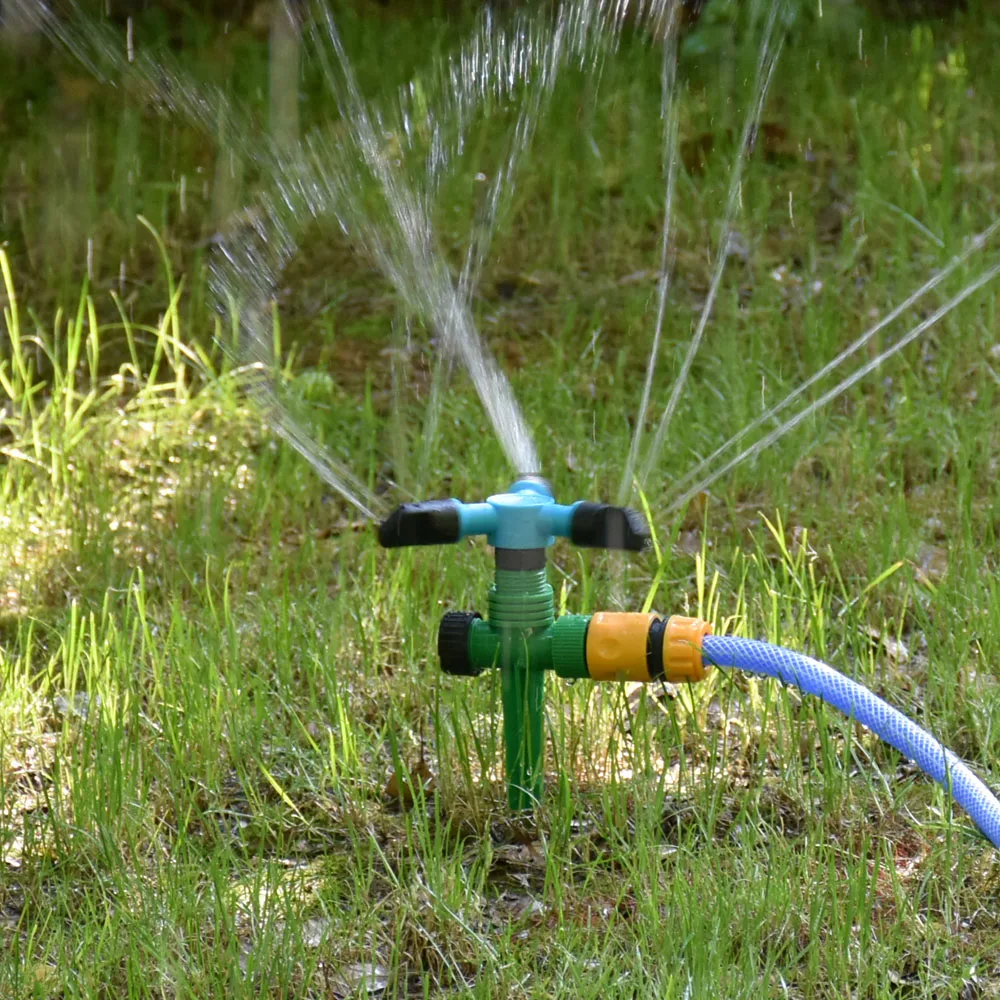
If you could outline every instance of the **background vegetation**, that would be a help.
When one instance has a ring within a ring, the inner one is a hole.
[[[247,205],[261,180],[222,129],[210,139],[130,87],[102,84],[42,38],[6,50],[0,81],[0,394],[0,995],[16,997],[402,996],[407,995],[1000,997],[1000,861],[940,789],[850,722],[765,682],[719,677],[691,692],[550,684],[548,802],[534,825],[504,815],[496,680],[445,679],[436,669],[435,624],[445,607],[483,607],[491,566],[483,546],[385,554],[366,525],[273,433],[247,399],[205,276],[214,235]],[[557,545],[550,574],[562,605],[582,612],[615,605],[704,614],[727,629],[806,649],[862,680],[931,729],[996,787],[1000,734],[1000,587],[997,583],[1000,343],[996,289],[990,284],[870,377],[674,516],[664,513],[669,482],[827,361],[996,219],[1000,23],[982,6],[940,21],[885,20],[852,5],[802,11],[792,26],[746,175],[722,293],[655,479],[645,484],[659,555],[622,563]],[[510,375],[559,498],[613,497],[632,431],[651,334],[663,196],[658,44],[633,30],[599,76],[569,74],[556,90],[500,225],[473,305],[482,333]],[[425,462],[417,460],[436,358],[433,333],[410,321],[386,281],[333,226],[313,226],[284,278],[275,313],[284,399],[389,505],[410,493],[480,498],[511,476],[465,377],[446,382],[440,434]],[[656,401],[663,406],[704,296],[758,40],[737,8],[719,4],[685,34],[675,275]],[[152,6],[134,29],[141,45],[249,105],[262,136],[269,127],[270,19],[188,16],[160,21]],[[472,16],[344,9],[336,16],[365,94],[383,100],[466,36]],[[508,118],[500,108],[479,127],[460,175],[439,203],[438,235],[457,265],[479,189],[497,165]],[[314,67],[305,61],[298,94],[301,132],[336,113]],[[912,326],[996,259],[988,247],[901,322]]]

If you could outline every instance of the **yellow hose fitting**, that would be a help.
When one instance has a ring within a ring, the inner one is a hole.
[[[712,633],[710,622],[695,618],[674,615],[668,619],[663,638],[663,675],[665,680],[676,683],[689,683],[703,680],[708,672],[702,658],[702,645],[704,636]]]
[[[586,642],[586,662],[589,675],[593,680],[602,681],[625,680],[647,682],[651,680],[647,664],[647,641],[651,625],[657,618],[656,614],[599,612],[592,615],[587,631]]]

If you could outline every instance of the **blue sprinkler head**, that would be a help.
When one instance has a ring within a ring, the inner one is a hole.
[[[632,509],[582,501],[567,506],[556,503],[548,482],[537,476],[525,476],[514,482],[507,492],[489,496],[485,502],[467,504],[454,499],[429,501],[401,505],[379,526],[379,543],[386,548],[454,543],[463,537],[484,535],[492,546],[500,550],[544,550],[554,543],[556,537],[566,537],[578,546],[633,551],[643,551],[650,539],[649,529],[642,515]]]

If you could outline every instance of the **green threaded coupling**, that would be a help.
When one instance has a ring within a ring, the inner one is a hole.
[[[547,580],[545,570],[512,570],[496,569],[495,581],[488,594],[488,618],[496,628],[535,629],[550,625],[554,619],[554,592]]]
[[[551,649],[551,665],[559,677],[568,678],[585,678],[589,676],[586,659],[586,640],[590,617],[586,615],[565,614],[556,620],[550,631],[552,636]]]

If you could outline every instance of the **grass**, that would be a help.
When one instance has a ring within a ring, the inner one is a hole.
[[[26,187],[5,187],[0,510],[0,995],[15,997],[658,996],[1000,997],[1000,865],[943,791],[847,720],[770,683],[722,676],[686,693],[550,683],[548,797],[535,825],[505,815],[496,678],[447,679],[436,669],[435,623],[446,607],[483,608],[491,564],[482,546],[387,553],[248,404],[205,290],[201,242],[212,194],[179,212],[179,178],[213,170],[193,133],[97,90],[78,114],[103,139],[70,177],[51,176],[42,151],[67,109],[51,106],[15,136]],[[1000,749],[1000,588],[997,584],[997,290],[990,285],[891,362],[672,518],[663,514],[669,480],[804,379],[996,216],[996,22],[983,18],[922,29],[876,23],[849,9],[800,28],[785,54],[765,118],[779,127],[746,172],[739,229],[749,251],[731,261],[713,322],[672,429],[669,455],[646,490],[662,555],[628,563],[555,546],[550,573],[560,601],[576,612],[623,604],[707,615],[723,628],[808,650],[867,683],[940,736],[996,787]],[[613,496],[631,433],[649,339],[659,216],[657,51],[631,41],[594,92],[575,80],[560,89],[526,163],[475,304],[482,329],[506,365],[559,498]],[[408,352],[390,332],[401,311],[383,283],[322,228],[293,263],[278,309],[286,397],[307,413],[313,431],[391,504],[407,488],[474,499],[505,484],[510,472],[465,379],[452,377],[430,461],[416,462],[434,352],[418,325]],[[706,278],[739,115],[738,45],[725,43],[718,60],[685,57],[677,269],[665,359],[676,371]],[[380,32],[362,19],[347,26],[365,86],[376,89],[391,45],[401,74],[451,36],[434,21]],[[441,230],[459,246],[467,204],[449,192]],[[979,258],[934,295],[923,316],[986,266]],[[500,141],[486,124],[475,155],[489,163]],[[86,235],[97,240],[92,277],[80,287]],[[582,119],[604,158],[580,156]],[[385,792],[411,773],[412,802]],[[67,205],[63,239],[46,226]]]

